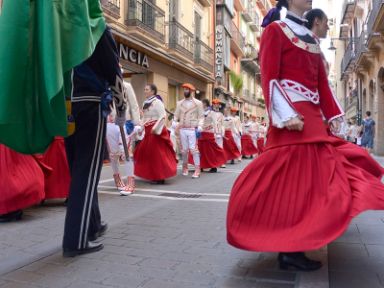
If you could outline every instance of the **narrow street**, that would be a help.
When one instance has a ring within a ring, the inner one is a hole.
[[[315,287],[310,283],[316,283],[316,287],[328,287],[327,265],[320,271],[308,274],[277,270],[276,254],[246,252],[233,248],[226,243],[225,226],[226,207],[230,189],[236,177],[249,160],[245,160],[241,164],[229,165],[216,174],[204,173],[199,180],[178,176],[163,185],[152,185],[146,182],[138,181],[138,190],[133,196],[120,197],[114,189],[110,167],[105,167],[99,189],[102,215],[109,224],[109,230],[101,240],[106,247],[100,252],[71,259],[61,257],[61,242],[65,209],[61,203],[50,203],[27,210],[23,221],[2,225],[0,239],[0,287],[56,287],[123,287],[132,288],[141,287],[150,288],[195,287],[236,288],[249,287],[272,288]],[[326,263],[326,249],[313,255]]]

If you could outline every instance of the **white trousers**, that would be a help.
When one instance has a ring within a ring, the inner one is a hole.
[[[197,145],[197,141],[196,134],[194,129],[180,129],[180,140],[182,148],[182,151],[181,151],[184,165],[187,165],[188,161],[188,152],[190,151],[192,154],[194,162],[196,166],[200,166],[200,158],[199,151]]]
[[[113,171],[114,174],[120,174],[120,159],[119,155],[113,154],[114,155],[110,155],[111,167]],[[135,175],[133,173],[134,169],[134,163],[132,157],[130,157],[129,161],[125,161],[124,164],[124,170],[125,176],[132,177]],[[124,159],[126,158],[124,157],[123,157]]]

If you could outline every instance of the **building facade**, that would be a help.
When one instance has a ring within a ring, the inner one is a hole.
[[[214,41],[214,1],[208,0],[103,0],[102,4],[107,23],[111,28],[118,46],[121,62],[123,66],[125,79],[131,82],[136,93],[139,103],[144,102],[144,86],[148,83],[156,84],[168,110],[173,111],[176,106],[176,102],[184,96],[180,85],[185,82],[192,83],[197,89],[196,98],[212,98],[214,79],[214,53],[213,49]]]
[[[235,106],[239,108],[241,112],[241,116],[245,114],[250,115],[265,116],[265,110],[260,82],[260,68],[257,59],[258,57],[260,37],[262,32],[261,21],[266,14],[276,2],[272,0],[216,0],[216,29],[215,52],[215,97],[219,98],[228,106]],[[231,74],[235,74],[242,79],[242,83],[241,87],[236,86],[232,80]]]
[[[344,92],[344,103],[347,119],[354,118],[360,123],[366,111],[371,111],[372,116],[376,123],[376,128],[374,148],[374,152],[380,155],[384,155],[384,40],[383,36],[384,26],[384,1],[380,0],[345,0],[343,5],[341,21],[340,35],[344,48],[339,50],[343,55],[340,67],[340,84],[343,88],[339,90]]]

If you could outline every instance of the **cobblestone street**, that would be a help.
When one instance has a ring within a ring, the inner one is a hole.
[[[27,210],[23,221],[1,225],[2,232],[0,238],[1,251],[0,272],[0,287],[128,287],[163,288],[181,287],[185,288],[194,287],[237,288],[248,287],[273,288],[308,287],[328,287],[327,265],[319,272],[308,274],[278,271],[275,254],[246,252],[232,248],[225,241],[225,219],[228,196],[234,180],[248,161],[244,161],[241,165],[230,165],[216,174],[204,173],[199,181],[179,176],[162,186],[156,186],[143,182],[139,182],[137,192],[130,197],[121,197],[113,190],[109,166],[104,169],[100,189],[101,210],[105,220],[109,223],[109,231],[101,240],[106,247],[100,252],[71,259],[61,257],[61,241],[65,209],[61,203],[48,203],[44,206]],[[326,250],[314,252],[314,256],[326,262]]]

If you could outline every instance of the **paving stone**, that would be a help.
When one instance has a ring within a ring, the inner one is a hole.
[[[375,288],[381,288],[383,287],[377,274],[373,273],[365,272],[361,272],[357,273],[352,271],[350,272],[330,271],[330,287],[345,288],[360,288],[364,287]]]
[[[247,279],[241,278],[223,278],[225,279],[220,279],[215,283],[214,283],[212,287],[217,288],[294,288],[295,286],[294,284],[278,283],[272,283],[253,281]]]
[[[9,282],[1,286],[1,288],[41,288],[41,286],[37,286],[31,283],[27,283],[12,281],[14,282]]]
[[[151,259],[146,259],[139,263],[139,266],[152,267],[154,267],[160,269],[172,269],[178,265],[180,264],[180,263],[176,261],[172,261],[168,260],[158,259],[153,258]]]
[[[115,275],[109,277],[102,282],[102,284],[111,285],[109,286],[118,287],[131,288],[143,286],[142,285],[151,278],[148,277],[147,281],[140,278],[128,277],[121,275]]]
[[[143,261],[144,259],[145,258],[135,257],[126,255],[122,255],[110,254],[108,255],[107,255],[102,259],[105,261],[116,263],[131,264],[135,265]]]
[[[42,275],[34,272],[25,271],[21,270],[17,270],[12,272],[11,272],[3,276],[3,279],[19,281],[24,282],[30,282],[34,283],[38,281],[38,280],[42,278]]]
[[[209,288],[213,286],[203,286],[198,284],[182,282],[177,282],[173,280],[168,281],[156,280],[150,280],[141,287],[146,288],[205,288],[203,287]]]

